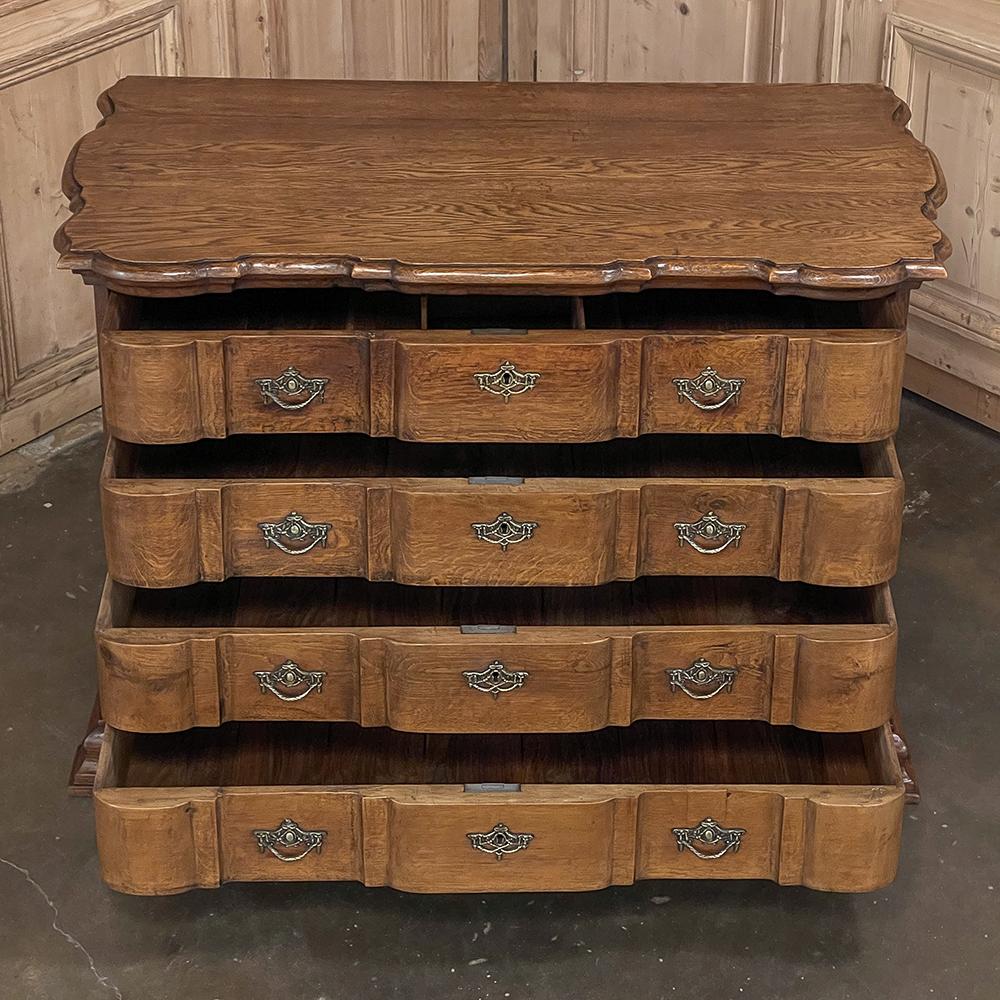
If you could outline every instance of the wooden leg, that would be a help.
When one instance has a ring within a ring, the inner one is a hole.
[[[918,803],[920,799],[920,793],[915,772],[908,745],[899,725],[897,709],[890,721],[893,745],[896,752],[903,775],[907,803],[914,804]]]
[[[103,741],[105,724],[101,716],[99,701],[96,697],[87,727],[86,735],[77,748],[74,757],[68,783],[68,791],[71,796],[88,796],[92,795],[98,759]]]

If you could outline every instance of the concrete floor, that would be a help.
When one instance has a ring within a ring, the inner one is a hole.
[[[917,398],[906,398],[898,445],[909,489],[902,562],[894,588],[900,623],[899,703],[924,795],[920,805],[908,811],[900,876],[887,891],[861,896],[830,895],[764,883],[650,882],[583,895],[417,896],[353,885],[236,885],[156,900],[115,895],[99,882],[89,802],[65,795],[66,772],[93,701],[94,677],[90,635],[103,574],[96,482],[101,445],[93,436],[46,460],[46,445],[0,466],[0,538],[0,626],[4,687],[0,716],[0,999],[124,1000],[384,997],[421,998],[670,998],[820,1000],[929,997],[994,1000],[1000,995],[1000,755],[997,739],[1000,437]]]

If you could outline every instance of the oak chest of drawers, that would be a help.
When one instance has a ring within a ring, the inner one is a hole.
[[[942,274],[949,245],[932,221],[945,189],[932,155],[905,131],[906,108],[882,87],[453,85],[126,78],[100,99],[106,120],[72,152],[65,177],[73,215],[56,236],[63,264],[95,286],[108,451],[100,483],[109,574],[96,631],[103,734],[94,790],[99,850],[106,882],[124,892],[167,893],[234,880],[355,880],[416,891],[587,889],[648,878],[760,878],[833,890],[872,890],[894,876],[906,785],[892,728],[897,630],[888,587],[898,556],[903,481],[894,453],[909,290]]]

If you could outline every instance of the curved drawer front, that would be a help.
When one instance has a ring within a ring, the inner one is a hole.
[[[518,487],[474,487],[458,481],[355,482],[189,481],[104,480],[103,515],[109,572],[116,581],[138,586],[168,587],[238,576],[347,576],[419,585],[590,585],[648,575],[751,575],[837,586],[862,586],[887,581],[896,569],[903,489],[897,479],[714,482],[710,485],[679,481],[537,480]]]
[[[186,789],[106,789],[96,792],[98,846],[104,879],[113,889],[134,894],[166,894],[233,881],[357,881],[415,892],[581,891],[652,878],[715,879],[761,879],[831,891],[870,891],[892,882],[897,866],[903,799],[902,788],[891,785],[873,787],[530,785],[519,791],[464,791],[460,788],[422,785],[333,790],[304,788]]]
[[[613,330],[484,332],[434,331],[371,332],[105,331],[100,338],[105,416],[112,435],[140,443],[176,443],[243,433],[359,432],[414,441],[583,442],[664,432],[777,434],[831,441],[876,441],[896,431],[904,352],[904,334],[892,329],[866,330],[802,330],[693,334]]]
[[[303,629],[135,627],[115,623],[108,606],[125,600],[113,587],[102,608],[97,643],[103,717],[116,727],[133,732],[172,732],[236,721],[344,721],[414,733],[572,733],[629,725],[639,719],[745,719],[820,731],[854,731],[882,725],[892,713],[896,631],[887,587],[875,596],[883,614],[859,614],[857,624],[760,626],[535,626],[307,628]],[[238,616],[270,618],[277,610],[259,601]],[[323,617],[321,601],[306,606],[307,617]],[[567,605],[550,605],[553,618],[574,613]],[[677,617],[693,613],[678,602]]]

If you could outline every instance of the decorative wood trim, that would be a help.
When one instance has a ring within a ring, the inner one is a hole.
[[[297,286],[332,284],[427,294],[461,288],[466,291],[557,291],[568,294],[592,292],[637,291],[646,288],[676,286],[751,287],[766,288],[776,293],[819,297],[877,297],[889,290],[947,276],[942,262],[952,251],[944,235],[936,245],[934,260],[899,260],[893,264],[852,270],[821,268],[803,264],[782,264],[753,258],[663,257],[589,264],[517,266],[491,265],[414,265],[391,259],[377,260],[346,257],[250,255],[218,261],[179,261],[168,265],[122,261],[100,253],[73,252],[61,229],[55,244],[62,254],[59,266],[77,272],[90,284],[98,283],[127,294],[180,295],[272,284],[286,279]],[[79,209],[84,199],[78,186],[65,191]],[[929,191],[925,216],[937,206]]]

